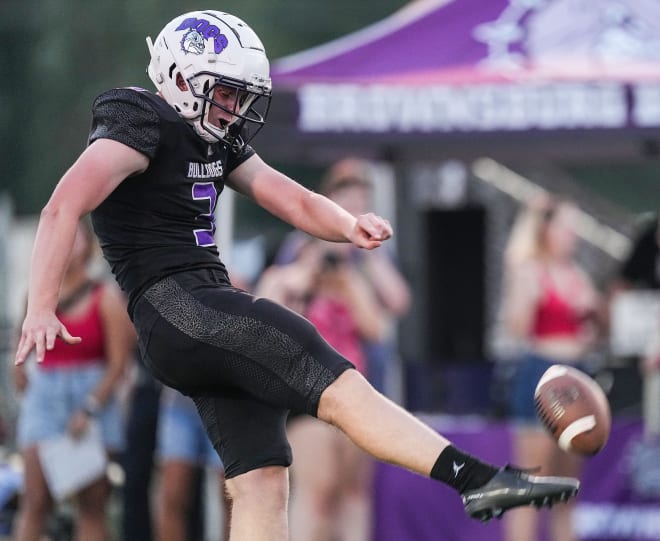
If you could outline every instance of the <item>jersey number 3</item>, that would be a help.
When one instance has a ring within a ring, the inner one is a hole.
[[[211,246],[215,244],[214,240],[214,236],[216,228],[214,212],[218,195],[215,185],[211,182],[195,182],[192,187],[192,196],[193,200],[200,201],[204,208],[205,212],[200,213],[197,218],[200,220],[208,220],[211,228],[199,229],[194,230],[195,239],[198,246]]]

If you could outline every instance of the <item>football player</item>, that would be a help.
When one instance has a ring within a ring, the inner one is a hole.
[[[168,23],[153,42],[147,38],[151,60],[147,69],[158,93],[136,88],[118,88],[103,93],[95,100],[88,146],[61,179],[42,212],[33,253],[28,309],[15,361],[20,365],[34,348],[38,361],[58,337],[72,344],[85,338],[72,336],[53,313],[78,219],[89,211],[105,257],[129,299],[129,313],[138,332],[142,358],[159,380],[193,398],[209,435],[224,464],[228,490],[233,501],[231,539],[287,540],[288,467],[292,459],[284,424],[290,408],[313,415],[342,429],[356,444],[375,457],[447,483],[459,492],[470,515],[485,521],[513,506],[552,503],[576,494],[579,482],[569,478],[538,478],[508,467],[497,468],[458,450],[443,437],[373,389],[345,358],[332,349],[305,319],[275,303],[233,287],[214,243],[214,212],[218,196],[225,187],[238,191],[292,226],[327,241],[348,242],[367,250],[376,249],[393,234],[389,221],[370,212],[355,217],[325,197],[308,190],[264,162],[248,143],[264,124],[271,95],[269,63],[260,39],[246,23],[231,14],[211,10],[186,13]]]

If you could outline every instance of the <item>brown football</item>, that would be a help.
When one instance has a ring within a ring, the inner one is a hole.
[[[542,376],[535,390],[535,406],[538,417],[563,450],[584,455],[595,455],[604,447],[609,437],[611,425],[611,414],[609,404],[604,392],[594,379],[574,367],[563,365],[553,365]]]

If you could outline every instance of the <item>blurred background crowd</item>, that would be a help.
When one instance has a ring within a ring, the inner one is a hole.
[[[369,253],[306,238],[226,189],[219,201],[217,243],[235,285],[281,302],[306,317],[385,394],[425,418],[467,450],[523,466],[550,465],[545,474],[579,475],[585,488],[574,506],[560,506],[546,514],[513,511],[501,525],[471,525],[436,486],[368,460],[342,434],[304,415],[290,417],[288,430],[293,449],[291,520],[293,541],[551,540],[556,541],[660,540],[660,23],[660,4],[631,0],[592,0],[587,11],[579,0],[394,0],[314,3],[242,1],[211,4],[247,20],[260,36],[272,61],[274,96],[268,124],[252,144],[259,154],[305,185],[333,199],[355,215],[371,208],[392,221],[396,235],[386,247]],[[13,348],[25,301],[30,251],[39,211],[65,167],[84,145],[93,97],[114,86],[151,86],[146,75],[146,35],[153,35],[176,13],[201,8],[200,3],[36,1],[0,3],[1,64],[6,75],[0,94],[0,418],[0,536],[17,540],[46,539],[119,539],[124,541],[225,539],[229,504],[224,496],[222,469],[189,399],[157,383],[141,365],[120,292],[115,289],[88,228],[83,222],[58,309],[93,340],[55,352],[43,365],[13,369]],[[599,456],[582,460],[562,452],[536,424],[532,392],[540,374],[553,363],[570,363],[589,373],[606,390],[615,420],[609,444]],[[99,429],[104,473],[60,495],[43,461],[43,443],[57,437],[58,419],[72,435]],[[78,409],[74,401],[92,391],[97,400]]]

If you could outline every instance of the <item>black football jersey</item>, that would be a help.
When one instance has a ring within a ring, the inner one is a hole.
[[[94,101],[92,122],[88,145],[101,138],[116,140],[133,148],[149,157],[149,167],[141,174],[127,178],[92,212],[92,222],[105,256],[121,287],[129,295],[129,312],[141,291],[166,276],[189,269],[214,268],[226,273],[214,241],[215,224],[214,211],[227,174],[255,153],[247,144],[238,152],[223,143],[210,144],[201,139],[167,102],[158,96],[142,89],[122,88],[103,93]]]

